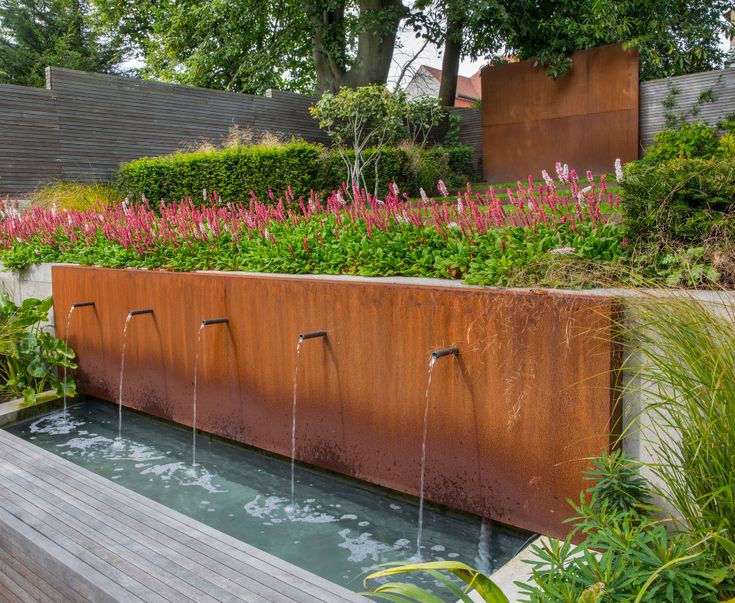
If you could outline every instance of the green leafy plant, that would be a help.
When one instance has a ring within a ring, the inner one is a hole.
[[[719,141],[716,129],[701,121],[696,121],[692,123],[682,123],[677,127],[663,130],[654,136],[654,144],[646,149],[644,157],[644,162],[655,163],[676,159],[690,159],[695,158],[710,159],[718,155]]]
[[[403,564],[399,563],[383,564],[389,568],[368,575],[364,581],[365,587],[369,589],[365,594],[374,598],[400,603],[414,601],[422,603],[443,603],[443,599],[432,593],[413,584],[398,582],[383,583],[370,589],[370,582],[397,575],[421,572],[431,576],[449,590],[457,600],[466,603],[473,603],[468,593],[474,593],[485,603],[509,603],[508,599],[491,579],[477,570],[463,563],[454,561],[438,561],[432,562]],[[462,588],[453,580],[441,573],[448,572],[466,584],[466,588]]]
[[[41,300],[28,297],[20,306],[13,303],[5,293],[0,298],[0,388],[7,393],[14,395],[22,394],[28,404],[34,402],[38,393],[51,388],[59,395],[74,396],[75,386],[72,378],[60,379],[57,371],[62,368],[75,369],[74,353],[65,342],[50,335],[41,329],[41,322],[47,320],[52,304],[52,298]]]
[[[639,475],[640,465],[616,451],[595,461],[587,477],[595,483],[574,507],[577,514],[572,520],[574,527],[565,541],[544,540],[532,548],[537,558],[530,562],[533,568],[533,584],[517,583],[531,603],[557,601],[566,603],[605,602],[641,602],[720,601],[719,594],[725,592],[735,576],[731,560],[725,561],[715,558],[709,547],[710,540],[683,532],[669,532],[665,524],[651,514],[655,509],[649,504],[650,488]]]

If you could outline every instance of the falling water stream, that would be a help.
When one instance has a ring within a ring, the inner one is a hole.
[[[196,459],[197,419],[198,378],[200,353],[201,348],[202,334],[205,327],[220,324],[228,324],[230,319],[224,318],[203,319],[197,333],[197,339],[195,353],[193,392],[192,415],[192,470],[197,466]]]
[[[70,338],[70,328],[72,316],[76,308],[76,304],[72,304],[68,313],[65,325],[64,335],[66,339],[67,345]],[[63,405],[64,417],[67,418],[67,390],[66,386],[67,380],[67,368],[66,363],[63,370]]]
[[[431,355],[428,367],[425,394],[425,400],[420,469],[420,485],[419,490],[420,494],[419,501],[418,522],[416,544],[416,558],[421,561],[421,543],[423,530],[425,486],[425,471],[427,440],[431,389],[433,370],[437,360],[445,356],[457,356],[460,351],[456,348],[452,347],[435,351]]]
[[[123,391],[123,385],[125,361],[125,352],[127,339],[128,327],[134,315],[131,311],[126,318],[123,331],[123,337],[121,361],[119,381],[118,408],[118,430],[117,443],[120,444],[122,439],[122,413]]]
[[[296,348],[296,355],[292,403],[291,453],[290,477],[291,481],[291,510],[295,510],[295,465],[296,443],[296,420],[297,398],[297,388],[301,349],[304,339],[299,337]]]
[[[196,436],[197,414],[197,403],[198,381],[198,370],[200,353],[202,333],[204,329],[207,325],[203,320],[197,332],[197,338],[195,356],[193,387],[192,429],[192,468],[196,467]]]
[[[421,543],[423,527],[424,496],[425,468],[428,420],[429,409],[430,405],[430,393],[432,380],[433,370],[437,357],[432,354],[428,367],[427,382],[425,392],[425,403],[423,423],[422,448],[421,454],[420,475],[418,523],[416,546],[416,554],[418,559],[421,560]]]

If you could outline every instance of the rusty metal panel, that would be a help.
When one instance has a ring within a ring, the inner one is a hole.
[[[624,51],[621,44],[617,44],[572,53],[573,68],[556,79],[548,78],[546,69],[530,61],[485,67],[482,72],[483,161],[485,179],[492,182],[503,182],[524,179],[530,174],[538,176],[542,169],[552,170],[556,161],[567,163],[581,172],[588,169],[597,174],[611,172],[616,157],[625,162],[637,159],[639,150],[638,130],[639,84],[637,51]]]
[[[445,357],[436,364],[429,411],[426,476],[427,500],[554,536],[566,532],[562,520],[571,514],[565,499],[576,498],[585,485],[580,476],[589,458],[609,447],[614,408],[611,386],[617,356],[610,340],[615,305],[611,299],[584,296],[356,280],[219,273],[180,273],[57,266],[53,268],[55,316],[65,317],[72,302],[94,300],[95,309],[79,309],[72,318],[69,338],[79,357],[78,383],[83,391],[108,400],[117,400],[124,320],[129,310],[151,306],[155,314],[136,317],[130,324],[125,360],[124,405],[191,426],[194,360],[197,331],[201,319],[226,316],[230,326],[204,329],[199,367],[198,428],[282,455],[290,454],[291,409],[297,335],[304,331],[326,329],[328,338],[307,340],[302,347],[297,409],[297,455],[299,460],[414,495],[418,494],[427,366],[431,350],[452,345],[460,347],[460,358]],[[66,337],[64,320],[57,325],[60,336]]]

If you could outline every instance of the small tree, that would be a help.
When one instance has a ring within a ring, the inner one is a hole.
[[[374,192],[377,196],[379,188],[379,164],[382,150],[385,146],[406,138],[414,142],[425,143],[430,129],[441,120],[442,111],[435,99],[409,100],[403,92],[392,93],[383,85],[372,85],[359,88],[342,88],[338,94],[326,93],[309,111],[319,122],[319,126],[329,134],[346,167],[348,183],[354,188],[367,188],[364,172],[372,166],[375,171],[375,185]]]

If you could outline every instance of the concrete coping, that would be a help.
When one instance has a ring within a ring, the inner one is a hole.
[[[37,395],[37,401],[32,404],[27,404],[23,398],[17,398],[0,404],[0,428],[15,423],[40,416],[49,412],[63,408],[63,397],[59,396],[54,390],[48,390]]]

